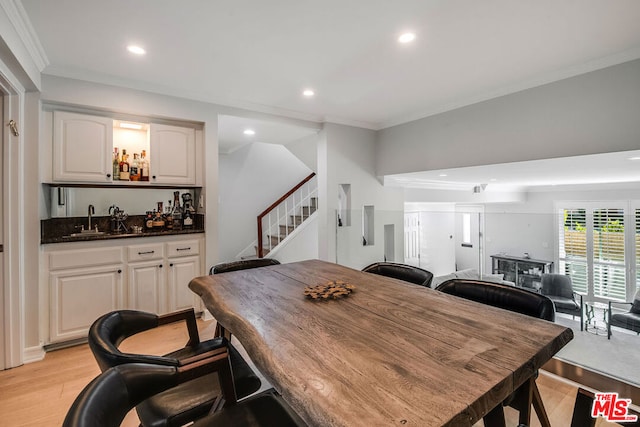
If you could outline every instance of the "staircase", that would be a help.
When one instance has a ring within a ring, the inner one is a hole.
[[[256,252],[257,258],[262,258],[272,251],[287,238],[306,220],[317,210],[317,181],[315,173],[312,173],[281,197],[257,217],[258,233]]]

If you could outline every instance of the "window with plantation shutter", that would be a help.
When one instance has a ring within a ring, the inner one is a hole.
[[[640,282],[640,208],[631,210],[628,202],[581,202],[578,206],[564,207],[558,204],[558,259],[559,273],[570,276],[575,291],[597,300],[626,301],[635,292],[636,284]]]
[[[559,234],[559,273],[567,275],[571,277],[574,290],[583,294],[587,294],[587,252],[586,219],[586,209],[562,209],[562,220],[558,222],[560,227]]]
[[[626,300],[626,277],[624,233],[624,209],[594,209],[593,214],[593,274],[594,296],[617,300]]]

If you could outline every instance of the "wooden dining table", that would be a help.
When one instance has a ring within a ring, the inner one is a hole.
[[[574,337],[571,330],[556,324],[455,297],[428,288],[318,260],[299,262],[199,277],[192,280],[188,286],[201,297],[207,308],[220,324],[237,338],[262,374],[300,416],[311,426],[470,426],[482,418],[524,383],[534,377],[538,369]],[[312,300],[304,296],[304,288],[340,280],[356,287],[351,295],[334,300]]]

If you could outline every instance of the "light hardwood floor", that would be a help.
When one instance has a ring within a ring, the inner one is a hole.
[[[70,405],[86,384],[99,374],[99,369],[87,345],[85,344],[46,353],[45,360],[0,372],[0,426],[16,426],[43,427],[60,426]],[[569,427],[577,388],[573,385],[541,372],[537,382],[552,425],[559,427]],[[183,346],[188,339],[184,325],[177,323],[136,335],[122,344],[121,349],[130,352],[142,352],[148,354],[163,354]],[[199,319],[198,323],[202,339],[212,337],[215,325],[213,321],[206,322]],[[509,408],[505,408],[508,426],[517,426],[517,413]],[[122,426],[138,426],[138,421],[133,410],[123,422]],[[539,423],[534,414],[531,427],[539,427]],[[597,426],[610,425],[602,420],[598,420]],[[481,421],[476,426],[483,426]]]

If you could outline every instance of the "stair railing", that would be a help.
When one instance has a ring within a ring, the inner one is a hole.
[[[258,246],[257,248],[258,258],[263,258],[265,254],[265,249],[271,250],[280,242],[281,230],[283,227],[285,237],[307,217],[311,214],[311,208],[305,213],[305,207],[311,207],[313,198],[317,196],[317,181],[315,173],[312,173],[304,179],[276,201],[257,217],[258,237]],[[277,236],[278,243],[274,244],[272,236]],[[293,224],[289,224],[289,219],[292,219]],[[269,245],[264,245],[265,239]]]

